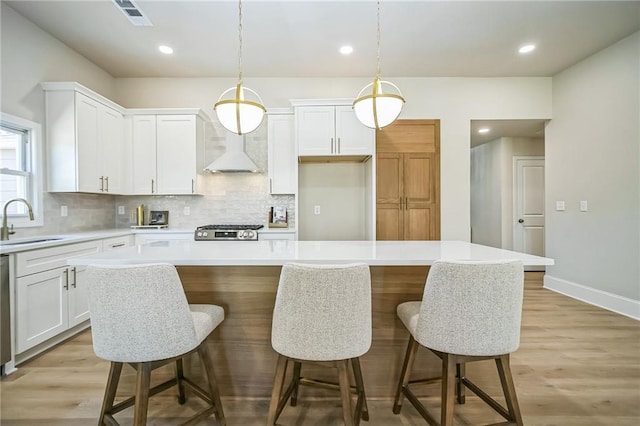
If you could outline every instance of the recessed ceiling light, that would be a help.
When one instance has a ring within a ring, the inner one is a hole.
[[[353,51],[353,47],[351,46],[346,45],[341,47],[340,46],[339,52],[344,55],[348,55],[352,53]]]
[[[523,54],[532,52],[537,47],[533,44],[526,44],[528,45],[524,45],[519,48],[519,53]]]
[[[160,45],[158,48],[159,51],[165,54],[171,54],[173,53],[173,49],[171,47],[164,45]]]
[[[478,129],[478,133],[483,134],[487,133],[491,130],[489,128],[485,127],[483,128]]]

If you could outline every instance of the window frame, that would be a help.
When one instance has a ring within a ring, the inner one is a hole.
[[[32,207],[34,215],[34,221],[29,220],[28,215],[8,215],[7,222],[9,225],[13,224],[15,228],[26,228],[43,226],[44,221],[43,214],[43,207],[44,183],[43,178],[44,174],[43,159],[44,155],[43,146],[42,130],[40,124],[32,121],[1,112],[0,113],[0,123],[4,126],[13,128],[18,130],[25,131],[29,140],[27,156],[26,160],[28,163],[31,175],[29,188],[27,188],[28,195],[25,197]],[[0,219],[3,218],[3,206],[0,205]]]

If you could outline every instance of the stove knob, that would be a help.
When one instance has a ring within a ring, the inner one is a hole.
[[[247,231],[249,239],[250,238],[254,238],[254,231]]]
[[[242,237],[246,239],[247,237],[248,239],[248,235],[249,231],[246,231],[246,230],[242,232]]]
[[[197,232],[196,235],[197,236],[199,237],[202,236],[202,232]]]
[[[203,238],[204,237],[207,237],[208,235],[208,234],[206,231],[202,233]]]

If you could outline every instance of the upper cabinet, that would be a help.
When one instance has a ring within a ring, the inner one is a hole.
[[[41,83],[46,93],[46,134],[49,170],[48,189],[52,192],[78,192],[120,194],[125,193],[124,146],[123,108],[103,97],[76,83]]]
[[[126,119],[131,121],[131,193],[142,195],[163,195],[202,194],[203,181],[204,139],[206,119],[199,110],[159,110],[132,110],[134,114]]]
[[[291,110],[278,111],[270,110],[267,117],[268,145],[268,160],[269,186],[271,194],[295,194],[297,191],[297,162],[295,146],[294,129],[294,116]]]
[[[296,133],[298,145],[298,156],[303,157],[313,156],[336,157],[335,160],[348,159],[355,156],[359,158],[373,155],[375,134],[373,130],[363,125],[358,121],[350,103],[335,101],[336,105],[327,105],[330,101],[319,101],[325,105],[305,105],[303,101],[291,101],[295,107]]]

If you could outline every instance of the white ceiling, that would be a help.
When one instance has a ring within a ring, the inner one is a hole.
[[[383,0],[381,4],[381,69],[383,77],[478,77],[551,76],[640,29],[640,1],[409,1]],[[236,0],[186,0],[134,1],[152,22],[152,27],[134,27],[111,0],[53,0],[39,1],[1,0],[25,17],[108,72],[114,77],[236,77],[238,70],[238,5]],[[243,0],[243,71],[245,80],[255,77],[374,77],[376,63],[376,2],[371,0],[349,1],[281,1]],[[471,145],[475,146],[500,137],[544,137],[544,122],[539,120],[472,121]],[[516,54],[518,47],[531,41],[538,46],[534,52],[525,56]],[[174,47],[174,55],[161,55],[156,48],[160,43]],[[338,48],[345,44],[353,45],[354,51],[350,56],[339,55]],[[491,133],[480,135],[476,130],[482,126],[491,127]]]
[[[476,76],[480,77],[531,76],[550,76],[640,29],[640,1],[402,1],[386,0],[381,3],[382,76],[390,77]],[[115,77],[237,77],[237,1],[156,1],[136,0],[137,4],[153,23],[152,27],[134,27],[111,0],[69,1],[3,1],[28,19],[95,63]],[[374,1],[274,1],[244,0],[243,5],[243,67],[244,77],[373,77],[375,70],[376,46],[376,5]],[[535,42],[539,48],[525,57],[517,54],[517,47],[526,42]],[[176,50],[172,56],[164,56],[157,51],[158,44],[168,44]],[[347,58],[339,54],[337,49],[344,44],[353,45],[354,53]]]

